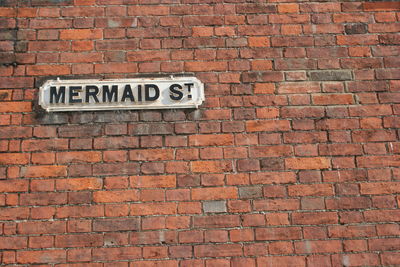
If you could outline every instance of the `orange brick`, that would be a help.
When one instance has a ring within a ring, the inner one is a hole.
[[[250,47],[270,47],[270,41],[269,37],[248,37],[248,42]]]
[[[213,134],[208,135],[204,134],[205,135],[190,135],[189,138],[189,145],[192,146],[226,146],[233,145],[233,135],[231,134],[225,134],[211,135]]]
[[[23,177],[34,177],[32,178],[39,177],[55,177],[66,176],[67,174],[67,170],[66,166],[59,166],[53,165],[51,166],[32,166],[24,167],[21,169],[21,173]]]
[[[102,179],[98,178],[75,178],[73,179],[70,178],[66,179],[57,179],[56,182],[56,189],[64,191],[64,190],[73,191],[88,190],[101,189],[103,184]]]
[[[160,160],[172,160],[174,156],[173,153],[173,149],[152,149],[140,150],[136,149],[138,150],[131,150],[129,154],[130,160],[146,161],[153,160],[159,161]]]
[[[210,173],[227,172],[232,171],[233,167],[232,166],[232,162],[230,161],[192,161],[191,164],[191,170],[196,173]]]
[[[400,10],[400,3],[396,2],[390,2],[384,1],[386,2],[377,2],[367,3],[363,3],[364,10],[367,11],[396,11]]]
[[[93,41],[85,40],[80,40],[76,41],[73,41],[72,44],[72,50],[75,51],[90,51],[94,49],[94,43]]]
[[[227,62],[221,62],[223,61],[218,62],[208,61],[196,61],[194,62],[185,62],[185,70],[188,71],[200,72],[203,71],[226,71],[228,68]]]
[[[0,156],[0,164],[8,165],[27,164],[29,163],[29,153],[1,153]]]
[[[288,3],[286,4],[280,4],[276,7],[278,7],[278,12],[281,13],[298,13],[299,11],[299,5],[297,4],[292,3]]]
[[[137,190],[116,190],[114,191],[97,191],[93,193],[93,200],[96,202],[100,203],[125,202],[138,201],[139,199],[139,191]]]
[[[253,60],[251,63],[251,69],[254,70],[262,71],[265,70],[271,70],[272,68],[272,61],[270,60]]]
[[[30,66],[27,66],[27,74],[30,75],[34,76],[53,75],[65,75],[70,74],[70,67],[66,65],[34,65]]]
[[[290,125],[289,121],[283,120],[275,120],[271,121],[265,120],[260,120],[258,121],[246,121],[246,130],[249,132],[271,131],[289,131],[290,129]]]
[[[285,159],[285,163],[288,168],[291,169],[323,169],[330,168],[331,166],[330,160],[327,158],[317,157],[313,157],[315,158],[289,158]]]
[[[21,264],[25,264],[44,263],[42,264],[56,263],[65,262],[66,260],[66,250],[45,250],[41,251],[18,251],[17,254],[17,262]]]
[[[302,29],[301,25],[282,25],[281,27],[281,31],[282,35],[297,35],[302,34]]]
[[[288,192],[289,196],[333,196],[334,194],[334,190],[332,185],[330,184],[314,184],[310,185],[292,185],[288,186]]]
[[[129,178],[130,180],[130,186],[133,188],[163,188],[176,187],[176,176],[174,175],[167,175],[163,176],[159,175],[161,176],[133,176]]]
[[[89,151],[81,151],[77,152],[60,152],[56,154],[57,162],[62,164],[71,163],[93,163],[100,162],[102,157],[101,156],[101,152]]]
[[[195,200],[207,200],[228,199],[236,199],[238,196],[237,188],[233,187],[215,187],[211,188],[193,188],[191,193],[192,195],[192,199]]]
[[[14,17],[16,13],[17,9],[13,8],[5,7],[1,7],[0,10],[0,16],[3,17]]]
[[[281,183],[291,183],[296,181],[296,175],[292,172],[260,172],[258,173],[251,173],[250,175],[250,179],[252,184],[262,184]]]
[[[60,31],[60,39],[63,40],[70,40],[91,39],[101,39],[103,35],[103,33],[101,29],[65,29]]]
[[[0,180],[0,192],[7,193],[23,191],[26,191],[28,188],[28,180],[16,180],[12,179],[14,180]]]
[[[167,215],[176,214],[177,212],[177,204],[168,202],[169,203],[163,202],[159,202],[161,203],[149,203],[135,204],[131,204],[130,214],[135,216],[152,215]]]
[[[361,194],[373,195],[376,194],[398,194],[400,191],[400,183],[398,182],[379,182],[377,183],[361,183],[360,186],[360,190]]]
[[[2,102],[2,104],[0,107],[0,112],[5,112],[3,113],[12,112],[31,112],[32,110],[32,104],[29,102]]]

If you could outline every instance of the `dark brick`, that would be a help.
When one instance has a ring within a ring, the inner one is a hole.
[[[135,124],[129,126],[129,132],[130,134],[139,135],[143,135],[162,134],[170,134],[174,132],[174,128],[173,124]]]
[[[14,65],[16,61],[15,54],[11,52],[10,53],[6,52],[7,53],[0,53],[0,64],[3,65],[10,65],[14,63]]]
[[[200,176],[198,175],[178,175],[177,178],[177,183],[179,187],[185,187],[196,186],[200,186]]]
[[[273,158],[267,158],[260,160],[261,170],[283,170],[284,168],[284,160],[279,158],[275,158],[275,157]]]
[[[348,70],[336,70],[334,71],[330,70],[326,70],[324,71],[311,71],[308,73],[310,78],[310,80],[317,81],[339,81],[352,80],[352,72]]]
[[[72,5],[74,1],[72,0],[31,0],[31,5],[34,6],[61,6]]]
[[[367,25],[365,24],[348,24],[350,25],[345,25],[345,32],[348,34],[363,34],[367,32]]]
[[[93,223],[93,230],[97,232],[105,232],[126,231],[135,231],[139,230],[140,224],[140,219],[136,217],[135,218],[117,219],[103,219],[95,220]]]
[[[37,123],[44,125],[60,124],[64,124],[68,123],[68,114],[64,113],[46,113],[42,112],[44,113],[37,113],[37,115],[35,118]]]
[[[239,190],[239,194],[240,198],[258,198],[262,197],[262,188],[260,187],[256,187],[252,186],[254,187],[240,187]]]

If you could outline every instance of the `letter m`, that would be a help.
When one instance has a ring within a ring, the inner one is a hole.
[[[50,102],[51,104],[55,102],[56,103],[60,103],[60,99],[61,99],[61,103],[65,103],[65,86],[61,86],[57,92],[57,87],[53,86],[51,86],[50,89]]]

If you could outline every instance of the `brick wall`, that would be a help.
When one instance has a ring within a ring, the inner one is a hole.
[[[218,0],[0,0],[0,40],[0,259],[3,264],[54,266],[233,266],[400,266],[400,144],[399,140],[400,112],[400,25],[399,2]],[[205,83],[206,102],[197,110],[45,113],[37,105],[38,88],[47,78],[108,78],[158,76],[183,73],[196,76]]]

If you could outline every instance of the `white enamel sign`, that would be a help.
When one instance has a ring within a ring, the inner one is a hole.
[[[141,109],[163,109],[186,108],[197,108],[204,100],[204,85],[196,77],[171,77],[167,78],[130,79],[90,80],[52,80],[46,81],[40,89],[39,94],[39,104],[47,111],[63,111],[108,110]]]

